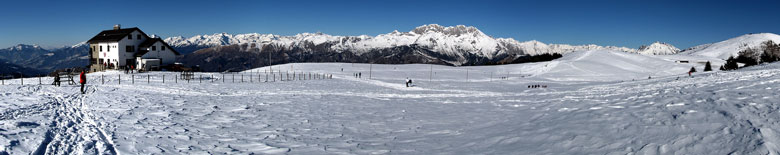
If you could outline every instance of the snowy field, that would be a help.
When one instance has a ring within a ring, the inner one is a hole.
[[[23,86],[18,79],[7,81],[0,88],[0,154],[77,154],[81,153],[136,154],[455,154],[777,154],[780,149],[780,118],[777,91],[780,87],[780,65],[776,64],[753,67],[737,71],[699,73],[689,78],[686,72],[692,64],[677,64],[662,58],[592,52],[570,54],[556,61],[524,64],[470,67],[454,67],[416,64],[410,65],[380,65],[340,63],[312,63],[275,65],[272,70],[334,74],[332,79],[264,82],[266,67],[243,72],[255,76],[252,82],[233,82],[227,78],[223,84],[220,73],[197,73],[196,77],[204,76],[205,81],[173,82],[174,72],[136,73],[133,85],[126,74],[114,71],[89,74],[88,94],[80,95],[78,87],[65,84],[61,87],[38,85],[37,78],[27,78]],[[590,61],[591,57],[612,57],[617,63],[622,57],[642,61],[608,64]],[[406,77],[413,79],[414,87],[404,87]],[[535,84],[549,86],[545,88],[526,88]],[[124,78],[121,84],[115,78],[120,75]],[[360,79],[352,77],[359,72],[363,75]],[[101,74],[106,82],[101,84]],[[162,83],[162,74],[167,79]]]

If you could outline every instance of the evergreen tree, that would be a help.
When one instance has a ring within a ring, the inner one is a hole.
[[[712,71],[711,64],[708,60],[705,65],[704,72]]]
[[[761,56],[761,52],[759,52],[759,49],[753,48],[748,48],[738,53],[738,57],[736,58],[737,62],[742,63],[744,64],[743,68],[744,67],[756,65],[758,64]]]
[[[733,70],[738,68],[739,67],[737,63],[737,60],[732,56],[731,56],[726,60],[726,64],[724,64],[721,68],[721,70]]]
[[[771,40],[768,41],[764,42],[763,42],[761,47],[763,51],[761,57],[761,61],[765,63],[769,63],[774,62],[780,60],[780,45],[776,44]]]

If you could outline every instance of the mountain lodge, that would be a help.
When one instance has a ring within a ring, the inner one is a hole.
[[[119,25],[115,25],[112,30],[104,30],[92,38],[88,41],[90,49],[89,55],[90,57],[90,71],[100,71],[108,69],[122,69],[130,67],[140,70],[159,70],[163,67],[173,65],[175,62],[176,56],[181,54],[172,48],[160,38],[153,35],[150,37],[138,28],[135,27],[122,29]]]

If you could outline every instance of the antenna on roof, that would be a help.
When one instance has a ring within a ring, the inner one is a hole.
[[[121,25],[119,24],[117,24],[113,26],[114,31],[115,30],[117,30],[121,29]]]

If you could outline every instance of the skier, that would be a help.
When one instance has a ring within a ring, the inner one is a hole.
[[[359,72],[358,74],[358,78],[362,78],[362,72]]]
[[[83,95],[85,92],[84,88],[87,80],[84,72],[83,70],[80,74],[80,77],[81,91]]]

